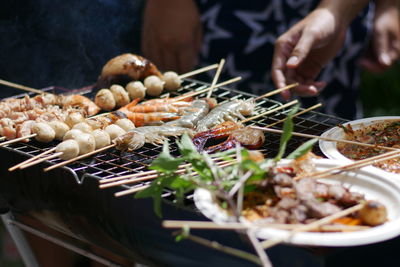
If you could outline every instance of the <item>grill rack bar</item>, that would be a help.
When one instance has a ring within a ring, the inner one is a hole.
[[[90,176],[96,179],[105,179],[145,171],[150,164],[157,156],[161,151],[161,147],[150,144],[145,144],[141,149],[131,152],[121,152],[113,149],[97,154],[86,159],[80,160],[62,168],[68,169],[73,175],[78,183],[83,182],[84,177]],[[294,118],[295,131],[297,132],[318,135],[333,126],[346,122],[346,120],[313,111],[311,111]],[[12,152],[21,154],[26,157],[32,157],[41,153],[50,147],[55,147],[57,143],[44,144],[33,141],[26,143],[17,143],[4,147]],[[221,87],[213,89],[213,96],[220,103],[237,99],[249,99],[257,96],[248,93],[225,87]],[[270,133],[266,133],[266,141],[262,148],[266,157],[274,157],[278,151],[280,139],[280,135]],[[170,93],[171,96],[178,96],[185,93],[193,91],[199,91],[205,89],[209,84],[195,80],[189,79],[185,79],[182,88],[175,92]],[[255,124],[259,126],[265,126],[285,118],[289,109],[287,108],[271,114],[267,117],[250,121],[246,125]],[[269,99],[260,99],[253,113],[258,114],[273,109],[282,105],[280,102]],[[287,147],[287,151],[292,151],[305,141],[305,138],[297,137],[292,137]],[[170,146],[171,154],[178,155],[178,149],[173,139],[171,138]],[[64,88],[50,87],[43,90],[60,93],[68,92]],[[125,188],[131,188],[141,185],[147,184],[150,182],[143,182],[136,184],[121,186]],[[63,160],[57,159],[53,159],[42,164],[56,164]],[[88,94],[90,87],[85,87],[83,92]],[[319,148],[315,147],[313,152],[320,154]],[[205,97],[207,93],[203,93],[197,97]],[[280,123],[272,127],[277,128],[282,126]],[[75,93],[80,92],[75,90]]]

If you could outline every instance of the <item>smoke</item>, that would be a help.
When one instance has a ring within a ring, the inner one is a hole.
[[[0,8],[0,78],[38,88],[54,85],[70,88],[76,88],[91,84],[95,82],[105,62],[116,55],[127,52],[138,53],[140,46],[140,32],[142,7],[143,1],[115,0],[1,0]],[[6,89],[1,88],[1,96],[5,96]]]

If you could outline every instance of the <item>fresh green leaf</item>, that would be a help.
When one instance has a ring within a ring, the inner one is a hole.
[[[293,129],[293,121],[292,119],[294,114],[298,111],[299,107],[298,103],[290,110],[284,123],[283,128],[283,134],[281,135],[279,151],[276,157],[275,156],[275,161],[280,161],[285,152],[287,144],[290,139],[292,135]]]
[[[290,159],[296,159],[307,153],[312,150],[313,145],[319,140],[315,138],[315,139],[308,140],[308,141],[304,143],[300,146],[294,151],[290,154],[289,154],[287,158]]]
[[[177,170],[179,165],[183,162],[183,158],[174,158],[174,157],[170,155],[168,141],[164,143],[162,152],[158,155],[158,157],[154,160],[149,168],[149,169],[156,170],[160,172],[173,172]]]

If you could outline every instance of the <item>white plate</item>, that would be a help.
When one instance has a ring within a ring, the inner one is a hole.
[[[297,245],[320,246],[354,246],[374,243],[390,239],[400,234],[400,194],[400,188],[393,180],[382,177],[380,172],[376,172],[376,168],[364,168],[354,172],[348,172],[338,175],[331,179],[322,180],[329,183],[339,183],[343,184],[353,192],[358,192],[363,194],[367,200],[376,200],[385,205],[388,211],[388,221],[382,225],[370,228],[366,230],[350,232],[330,233],[320,233],[310,232],[298,233],[284,242]],[[213,199],[209,191],[200,188],[195,190],[194,199],[196,207],[208,218],[217,223],[231,222],[235,220],[227,214]],[[290,231],[267,228],[262,228],[255,233],[258,238],[263,239],[288,238]],[[316,164],[317,170],[322,170],[340,165],[343,165],[343,161],[324,159],[317,159]]]

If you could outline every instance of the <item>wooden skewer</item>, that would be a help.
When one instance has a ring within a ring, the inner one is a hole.
[[[304,177],[311,178],[321,178],[334,173],[332,172],[341,172],[359,168],[373,164],[383,161],[389,160],[395,158],[400,157],[400,150],[396,150],[398,151],[392,151],[379,155],[365,159],[357,161],[356,162],[345,165],[330,168],[323,171],[306,174],[293,178],[294,180],[298,180]]]
[[[26,164],[34,161],[41,157],[50,153],[56,150],[56,147],[54,147],[50,149],[33,157],[18,164],[8,169],[9,171],[13,171],[18,168]]]
[[[112,144],[107,146],[93,151],[79,156],[75,158],[59,163],[44,169],[44,172],[46,172],[56,168],[61,167],[73,162],[87,157],[100,152],[106,150],[110,148],[115,147],[115,144]]]
[[[24,169],[35,165],[47,160],[49,160],[57,157],[61,155],[62,153],[63,152],[59,152],[55,153],[51,155],[44,157],[41,158],[35,161],[31,162],[30,162],[19,167],[20,169]]]
[[[400,149],[391,147],[381,146],[354,141],[342,139],[336,139],[324,137],[308,134],[300,133],[296,132],[292,132],[292,135],[302,137],[313,139],[313,138],[316,139],[328,141],[345,143],[362,146],[374,148],[378,148],[383,149],[394,151],[400,151]],[[281,130],[264,127],[253,126],[249,126],[252,128],[268,132],[277,133],[283,133],[283,131]]]
[[[182,96],[175,98],[175,101],[179,101],[186,98],[198,95],[206,92],[210,90],[210,87],[208,87],[202,90],[196,91],[195,91],[191,93],[182,95]],[[215,85],[214,88],[215,88],[227,85],[228,84],[241,80],[241,77],[236,77],[220,83]]]
[[[0,79],[0,84],[8,86],[14,88],[30,92],[35,92],[33,93],[41,94],[46,93],[42,91],[37,89],[33,88],[18,84],[7,81]]]
[[[315,109],[323,105],[320,103],[317,104],[301,111],[297,113],[292,116],[293,118],[301,115],[305,113]],[[277,124],[284,122],[286,119],[287,118],[283,119],[282,119],[268,125],[265,127],[271,127]]]
[[[219,62],[218,67],[212,82],[210,88],[209,86],[209,90],[207,94],[207,98],[210,98],[217,82],[219,78],[220,74],[225,63],[225,60],[223,59],[221,59],[220,64]]]
[[[280,88],[277,89],[262,95],[257,97],[252,100],[256,101],[259,100],[263,98],[267,98],[268,97],[279,93],[286,90],[290,89],[299,85],[299,83],[295,83],[288,85],[284,87]]]
[[[2,136],[4,137],[0,137],[0,141],[2,141],[6,139],[6,137]]]
[[[3,146],[14,143],[18,142],[22,140],[28,139],[33,137],[37,135],[35,134],[29,134],[31,135],[24,136],[17,138],[7,141],[6,141],[2,143],[0,143],[0,147]]]
[[[182,79],[199,74],[203,72],[214,69],[218,67],[218,64],[214,64],[212,65],[200,68],[196,70],[191,71],[180,75],[178,77]]]
[[[271,110],[265,112],[254,116],[249,118],[247,118],[241,121],[241,123],[244,123],[255,119],[275,112],[290,106],[298,103],[298,100],[293,100],[293,101],[283,104],[283,105]]]
[[[305,225],[302,225],[292,230],[288,237],[281,238],[277,239],[270,239],[263,242],[262,241],[262,246],[265,250],[273,246],[283,242],[291,238],[294,234],[311,230],[319,227],[323,225],[331,222],[334,220],[345,216],[360,210],[364,207],[365,203],[361,203],[359,204],[354,206],[347,209],[343,210],[321,219]]]
[[[171,220],[165,220],[161,223],[164,228],[179,228],[188,227],[192,229],[199,229],[222,230],[220,229],[229,230],[244,230],[248,229],[271,228],[285,230],[293,230],[298,228],[304,226],[303,224],[289,224],[267,223],[258,224],[256,223],[250,224],[246,224],[238,222],[236,223],[234,222],[218,224],[214,222],[210,221],[193,221]],[[332,232],[347,231],[355,231],[369,229],[369,226],[353,225],[322,225],[307,231],[328,231]]]

